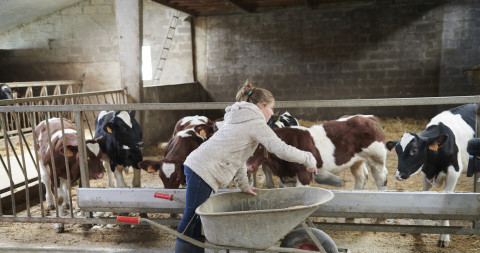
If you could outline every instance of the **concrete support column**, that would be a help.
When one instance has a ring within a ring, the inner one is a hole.
[[[121,73],[121,83],[126,92],[128,103],[136,103],[141,102],[142,87],[141,58],[141,51],[143,31],[142,26],[142,16],[143,4],[142,0],[115,0],[115,8],[117,28],[119,36],[119,57]]]

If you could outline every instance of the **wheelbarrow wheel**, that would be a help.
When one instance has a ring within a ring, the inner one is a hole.
[[[286,235],[282,242],[280,246],[287,248],[293,248],[314,251],[320,251],[320,250],[313,241],[308,234],[303,228],[299,228]],[[321,244],[324,250],[328,253],[339,253],[336,245],[332,238],[327,234],[320,230],[315,228],[310,228],[312,232]]]

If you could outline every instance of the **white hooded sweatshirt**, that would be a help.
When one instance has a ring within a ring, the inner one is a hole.
[[[226,187],[231,180],[235,177],[235,181],[238,187],[244,192],[248,190],[250,186],[247,177],[246,161],[253,153],[260,142],[269,152],[273,153],[283,160],[299,163],[304,165],[308,168],[312,168],[316,166],[316,161],[313,155],[309,152],[302,151],[283,142],[266,123],[266,120],[258,106],[247,102],[238,102],[226,108],[224,118],[224,125],[208,140],[202,144],[188,156],[184,164],[191,168],[200,177],[216,192],[220,188]]]

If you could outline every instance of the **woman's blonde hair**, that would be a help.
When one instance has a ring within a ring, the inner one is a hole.
[[[247,80],[244,85],[242,85],[236,95],[236,100],[237,102],[244,101],[252,103],[256,105],[259,103],[269,103],[275,100],[271,92],[265,89],[255,87]]]

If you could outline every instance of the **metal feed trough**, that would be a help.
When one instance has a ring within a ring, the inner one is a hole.
[[[310,217],[355,218],[398,219],[460,220],[473,222],[472,226],[440,226],[418,225],[380,224],[367,224],[336,222],[313,222],[323,230],[360,231],[414,233],[429,233],[436,234],[440,233],[480,235],[480,228],[477,224],[480,219],[480,193],[413,192],[387,191],[354,191],[332,190],[335,196],[332,200],[321,205]],[[141,188],[79,188],[77,192],[78,205],[82,210],[91,212],[102,211],[145,213],[183,213],[184,205],[177,202],[165,200],[153,200],[156,192],[172,195],[181,200],[185,201],[185,189]],[[178,220],[170,219],[156,220],[164,225],[178,225]],[[235,192],[239,190],[220,190],[219,193],[228,192]]]

